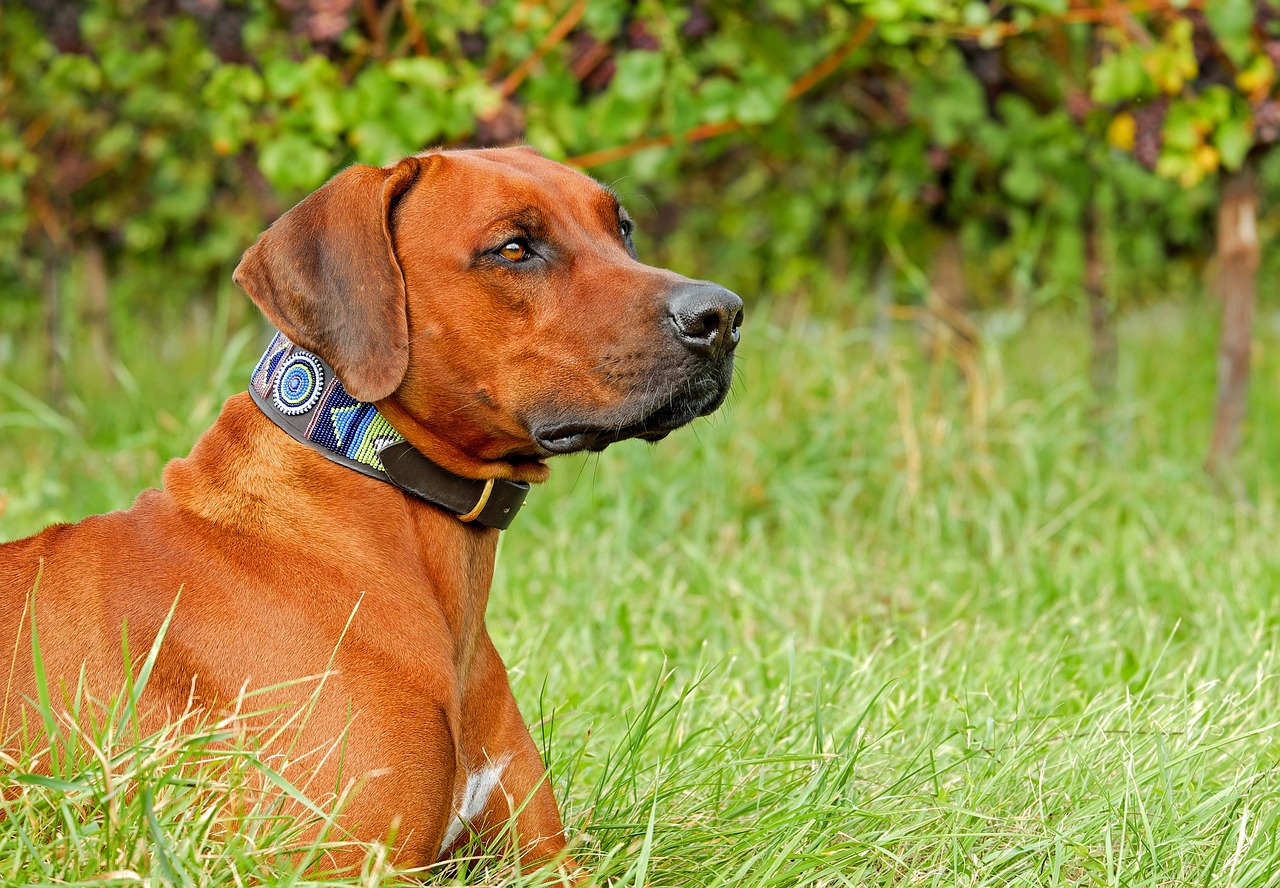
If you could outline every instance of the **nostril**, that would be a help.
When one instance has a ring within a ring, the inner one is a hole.
[[[676,334],[687,347],[710,356],[722,355],[733,348],[740,336],[738,329],[742,322],[742,302],[736,295],[720,286],[703,282],[691,282],[672,291],[667,304],[667,312]]]
[[[720,312],[713,309],[698,313],[691,313],[673,312],[671,316],[678,330],[682,336],[689,339],[709,342],[714,339],[719,332],[723,322]]]

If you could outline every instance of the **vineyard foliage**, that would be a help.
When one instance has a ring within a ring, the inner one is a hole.
[[[1115,266],[1109,285],[1121,298],[1159,292],[1175,274],[1195,272],[1212,251],[1212,216],[1222,179],[1246,166],[1256,169],[1266,193],[1280,183],[1274,143],[1280,135],[1280,4],[1250,0],[855,0],[765,0],[759,3],[670,0],[363,0],[28,0],[0,12],[0,282],[4,311],[38,310],[49,272],[70,271],[90,247],[105,256],[113,281],[113,312],[223,279],[239,254],[274,216],[349,162],[383,163],[426,147],[528,142],[554,158],[577,162],[624,194],[655,256],[758,297],[808,291],[841,306],[864,298],[874,271],[889,269],[904,301],[922,297],[930,253],[943,237],[959,238],[978,300],[1074,298],[1084,271],[1084,215],[1099,211]],[[121,285],[159,268],[164,288]]]

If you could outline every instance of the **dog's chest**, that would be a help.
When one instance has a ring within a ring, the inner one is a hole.
[[[501,791],[502,777],[510,761],[510,753],[468,771],[464,785],[456,794],[453,806],[453,815],[441,845],[441,856],[445,854],[462,835],[465,828],[472,827],[488,806],[490,799],[495,791]]]

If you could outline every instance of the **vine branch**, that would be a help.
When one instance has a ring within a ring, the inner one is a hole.
[[[669,133],[657,136],[642,137],[629,143],[576,156],[567,160],[568,164],[583,168],[589,168],[633,156],[643,150],[655,147],[670,147],[676,144],[689,144],[740,130],[744,125],[740,120],[732,119],[720,122],[697,125],[681,134]],[[864,19],[850,37],[833,52],[793,82],[786,93],[786,104],[794,101],[831,75],[850,55],[864,44],[877,25],[874,19]]]
[[[503,79],[496,89],[503,98],[509,97],[529,75],[537,64],[553,49],[563,41],[582,18],[587,8],[586,0],[576,0],[537,45],[532,52]]]

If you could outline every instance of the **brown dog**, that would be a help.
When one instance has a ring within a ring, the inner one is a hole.
[[[146,651],[178,599],[144,698],[155,718],[171,717],[194,702],[214,712],[232,705],[244,688],[266,688],[329,672],[292,748],[321,751],[314,787],[358,787],[339,822],[360,840],[394,839],[394,860],[405,867],[431,864],[473,835],[492,835],[514,812],[521,857],[544,860],[564,849],[563,827],[539,755],[522,720],[484,620],[499,533],[523,501],[523,484],[547,478],[546,458],[637,437],[654,440],[719,406],[728,392],[743,303],[729,290],[638,263],[630,238],[631,223],[613,192],[527,148],[425,153],[384,168],[350,167],[279,219],[246,253],[234,277],[282,333],[255,374],[252,394],[234,395],[189,455],[164,469],[164,489],[143,492],[132,507],[0,546],[0,642],[29,651],[32,600],[47,674],[71,689],[84,669],[89,692],[102,700],[122,687],[121,627],[132,651]],[[13,746],[21,701],[36,697],[30,657],[19,656],[7,685],[0,745]],[[295,684],[266,695],[277,702],[298,702]],[[316,443],[321,430],[340,442]]]

